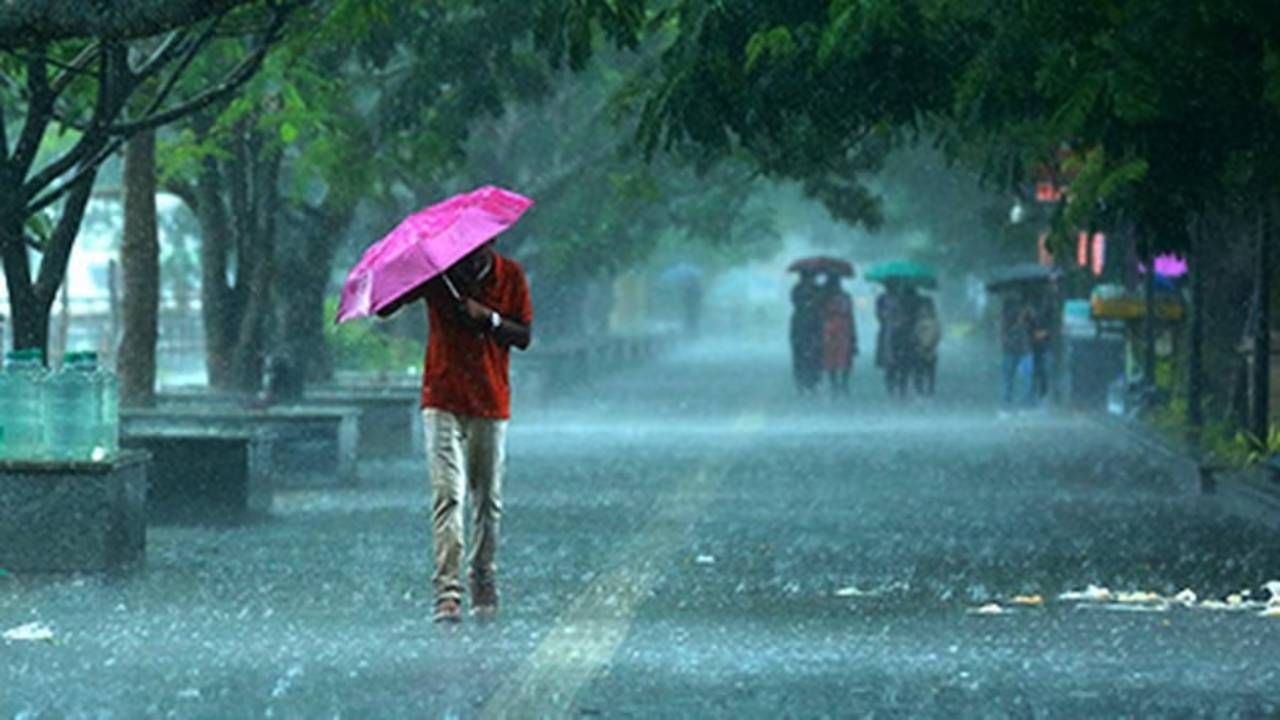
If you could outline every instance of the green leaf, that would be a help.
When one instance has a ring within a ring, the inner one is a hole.
[[[746,68],[748,72],[754,70],[761,59],[785,58],[795,53],[796,45],[790,29],[786,27],[777,27],[765,32],[757,33],[751,37],[747,45],[747,57]]]
[[[294,144],[298,140],[300,133],[299,129],[294,123],[286,121],[280,125],[280,136],[281,142],[287,145]]]

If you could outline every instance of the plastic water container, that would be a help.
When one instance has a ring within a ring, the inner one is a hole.
[[[95,391],[99,399],[98,410],[98,427],[93,459],[97,460],[114,457],[119,451],[119,403],[118,380],[115,374],[98,367],[93,374]],[[89,353],[94,364],[96,366],[96,355]]]
[[[60,460],[88,460],[93,451],[99,420],[96,394],[93,389],[93,365],[86,368],[80,352],[69,352],[63,358],[63,366],[47,380],[46,392],[49,397],[49,416],[45,425],[46,431],[45,442],[49,449],[49,455]]]
[[[64,460],[103,460],[114,451],[109,446],[108,430],[105,426],[108,413],[108,401],[106,397],[106,375],[97,368],[97,354],[93,352],[69,352],[63,358],[63,367],[49,379],[50,414],[50,433],[48,438],[51,454]]]
[[[44,435],[46,408],[46,373],[39,350],[20,350],[7,353],[5,367],[0,374],[0,397],[4,398],[4,439],[3,450],[5,459],[24,460],[38,460],[47,456]]]

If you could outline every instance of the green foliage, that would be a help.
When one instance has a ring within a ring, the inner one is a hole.
[[[792,32],[787,27],[777,27],[767,31],[763,31],[752,36],[747,46],[747,57],[746,68],[748,72],[755,70],[762,59],[779,61],[784,60],[795,53],[797,48]]]
[[[335,368],[359,371],[406,372],[421,366],[423,347],[421,343],[386,333],[375,324],[367,322],[354,322],[340,325],[330,323],[326,325],[325,338],[333,355]],[[337,300],[330,300],[325,307],[326,317],[336,317]]]
[[[1274,455],[1280,453],[1280,426],[1272,424],[1266,438],[1259,438],[1249,433],[1241,431],[1231,432],[1222,425],[1214,425],[1207,429],[1203,441],[1206,452],[1217,461],[1236,468],[1246,468],[1259,464]]]

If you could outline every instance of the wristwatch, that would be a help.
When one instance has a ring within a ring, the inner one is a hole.
[[[500,315],[495,311],[491,311],[490,320],[491,329],[496,330],[500,328],[502,320]]]

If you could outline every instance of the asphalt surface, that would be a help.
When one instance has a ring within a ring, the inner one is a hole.
[[[1280,578],[1280,545],[1274,532],[1221,513],[1152,454],[1090,417],[1057,412],[998,418],[988,371],[960,348],[945,355],[939,399],[890,403],[868,367],[857,368],[852,399],[796,398],[781,348],[704,345],[598,383],[540,409],[516,407],[501,561],[503,612],[497,620],[442,627],[431,624],[425,466],[417,457],[367,464],[356,490],[282,492],[271,519],[239,527],[161,527],[150,530],[147,566],[121,577],[0,577],[0,632],[35,621],[53,633],[50,641],[0,641],[0,718],[718,717],[1275,717],[1280,711],[1280,618],[1262,616],[1266,582]],[[1091,601],[1059,597],[1098,586]],[[1144,602],[1119,602],[1118,593],[1142,591]]]

